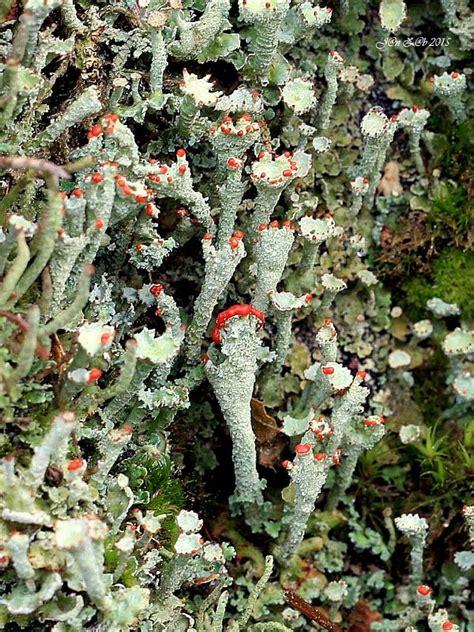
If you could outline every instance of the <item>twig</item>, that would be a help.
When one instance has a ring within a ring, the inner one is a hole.
[[[285,598],[289,605],[296,609],[310,619],[318,624],[329,632],[341,632],[341,629],[333,623],[323,614],[321,610],[312,606],[302,598],[297,595],[296,593],[289,589],[285,590]]]

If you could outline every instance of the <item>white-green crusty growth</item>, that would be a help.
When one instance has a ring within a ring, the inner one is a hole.
[[[350,183],[353,193],[364,195],[368,191],[370,180],[366,177],[358,176],[352,181]]]
[[[337,581],[330,581],[324,590],[324,594],[326,598],[330,601],[335,602],[339,602],[343,600],[347,596],[349,592],[347,583],[342,580]]]
[[[191,96],[198,105],[212,106],[216,104],[218,98],[223,94],[219,91],[213,92],[214,84],[210,79],[210,74],[200,78],[195,73],[189,73],[185,68],[183,71],[183,78],[180,84],[181,91],[186,95]]]
[[[241,86],[228,95],[224,95],[220,97],[216,104],[215,109],[220,111],[229,112],[245,112],[253,114],[260,114],[264,108],[263,101],[259,91],[251,90],[245,86]]]
[[[291,311],[299,308],[304,306],[307,302],[307,295],[297,298],[292,292],[277,292],[275,291],[270,294],[273,306],[279,311]]]
[[[397,349],[390,353],[388,357],[388,363],[391,368],[397,368],[406,367],[410,365],[411,361],[411,356],[405,350]]]
[[[450,73],[445,72],[441,75],[433,75],[432,82],[435,93],[440,96],[448,97],[462,94],[466,88],[467,83],[465,74],[454,71]]]
[[[75,549],[82,546],[88,539],[96,541],[105,539],[108,530],[105,524],[95,516],[89,516],[86,518],[81,518],[56,521],[54,526],[55,530],[55,541],[58,548],[66,550]]]
[[[79,334],[78,341],[81,346],[89,356],[93,356],[108,349],[112,343],[115,332],[114,327],[97,322],[92,323],[87,323],[78,328]]]
[[[287,11],[290,3],[289,0],[239,0],[239,8],[242,19],[250,21],[255,20],[262,20],[272,19],[272,15],[276,13],[280,14]]]
[[[375,81],[372,75],[365,73],[360,75],[356,81],[356,85],[358,89],[364,92],[368,92],[374,85]]]
[[[308,171],[310,162],[308,154],[301,151],[293,153],[288,151],[280,155],[275,154],[269,151],[261,151],[258,156],[258,160],[252,163],[251,179],[256,185],[263,184],[272,188],[283,188],[297,177],[304,176]]]
[[[197,532],[202,528],[203,522],[199,517],[197,513],[193,511],[181,510],[176,519],[177,524],[181,531],[187,533]]]
[[[388,123],[388,119],[380,107],[376,106],[369,110],[369,111],[363,118],[361,124],[361,130],[363,135],[369,138],[376,138],[382,135],[386,130]]]
[[[332,141],[328,138],[324,136],[318,136],[313,138],[312,145],[316,152],[319,154],[326,152],[332,145]]]
[[[322,243],[334,235],[336,229],[336,225],[332,217],[315,218],[306,216],[299,221],[299,226],[303,237],[314,243]]]
[[[21,215],[15,214],[11,214],[8,220],[8,224],[14,228],[18,230],[24,231],[25,237],[32,237],[35,233],[37,229],[37,225],[35,223],[28,220]]]
[[[435,297],[427,301],[427,307],[435,316],[439,318],[443,318],[449,316],[461,315],[461,310],[457,304],[451,304],[446,302],[439,298]]]
[[[300,12],[308,26],[312,27],[319,28],[331,21],[333,10],[329,7],[314,6],[311,2],[303,2],[299,8]]]
[[[193,555],[197,553],[202,546],[202,539],[200,533],[181,533],[178,537],[175,543],[174,548],[177,553],[183,555]]]
[[[347,65],[340,68],[339,73],[339,78],[341,82],[348,83],[352,83],[356,82],[360,75],[359,69],[355,66]]]
[[[417,106],[413,106],[410,108],[403,108],[398,115],[398,122],[402,125],[411,128],[416,131],[421,131],[425,126],[429,118],[430,114],[429,110],[425,108],[421,108]]]
[[[302,114],[310,110],[316,104],[316,99],[313,88],[312,82],[299,78],[288,81],[285,85],[282,91],[283,102],[297,114]]]
[[[453,382],[453,387],[457,394],[463,398],[467,400],[474,400],[474,374],[468,369],[463,369],[459,375],[457,375]]]
[[[413,332],[416,337],[420,339],[424,339],[428,337],[432,334],[433,330],[433,326],[432,322],[428,319],[424,319],[413,324]]]
[[[399,432],[400,441],[404,444],[409,444],[415,442],[419,438],[421,434],[421,427],[413,424],[402,425]]]
[[[327,362],[326,364],[322,365],[318,363],[313,364],[309,369],[305,370],[304,375],[305,378],[311,381],[315,381],[321,375],[325,376],[334,391],[342,390],[349,387],[354,379],[349,369],[336,362]]]
[[[449,615],[446,609],[440,609],[435,612],[428,615],[428,624],[431,632],[445,632],[448,628],[450,632],[458,632],[460,628],[449,620]]]
[[[337,293],[342,291],[347,288],[347,284],[343,280],[336,277],[331,273],[325,273],[321,278],[323,288],[333,293]]]
[[[395,523],[397,528],[405,535],[410,537],[427,534],[426,533],[428,530],[428,524],[425,518],[421,517],[417,514],[403,514],[399,517],[395,518]]]
[[[447,335],[442,344],[443,351],[446,355],[451,356],[462,355],[474,352],[474,331],[470,330],[464,330],[458,327],[452,332]]]
[[[405,19],[407,15],[407,8],[404,0],[382,0],[379,9],[379,15],[381,22],[383,28],[391,32],[394,32],[398,30]]]
[[[137,358],[150,361],[155,364],[164,363],[171,359],[178,351],[180,346],[180,342],[169,330],[157,337],[155,330],[150,330],[145,326],[140,333],[135,336],[137,344]]]
[[[369,287],[377,284],[379,281],[377,278],[370,270],[365,269],[357,272],[356,276],[358,277],[363,284]]]

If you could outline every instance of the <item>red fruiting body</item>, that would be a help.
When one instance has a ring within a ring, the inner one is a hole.
[[[113,133],[114,133],[114,127],[112,126],[107,126],[105,130],[105,133],[109,135]]]
[[[284,460],[281,464],[283,468],[288,469],[290,468],[291,462],[288,460]]]
[[[279,222],[277,220],[273,220],[275,221],[270,222],[269,227],[272,228],[279,228]]]
[[[363,179],[364,184],[369,184],[370,181],[369,178],[365,177]]]
[[[358,370],[357,376],[362,379],[365,379],[367,375],[366,371],[362,370],[360,370],[359,372]]]
[[[459,73],[455,71],[454,70],[451,74],[451,76],[453,79],[457,79],[459,77]]]
[[[168,171],[168,167],[165,165],[161,165],[160,167],[160,171],[163,175],[167,173]]]
[[[104,119],[113,123],[116,123],[119,119],[118,115],[114,113],[110,113],[106,115],[105,114]]]
[[[150,217],[153,217],[154,213],[154,208],[153,204],[149,203],[148,203],[145,208],[146,215]]]
[[[92,182],[96,184],[98,184],[102,182],[103,180],[104,179],[102,174],[98,173],[94,173],[91,177]]]
[[[180,174],[184,174],[187,170],[187,169],[186,165],[182,164],[183,165],[179,165],[178,170]]]
[[[102,375],[102,371],[99,369],[93,368],[95,369],[92,369],[88,372],[87,383],[92,383],[98,380],[99,380]]]
[[[75,197],[79,197],[79,198],[83,197],[84,193],[83,189],[77,188],[72,191],[71,195]]]
[[[223,122],[226,123],[232,122],[232,117],[228,116],[226,116],[223,118]]]
[[[148,163],[153,165],[157,163],[157,159],[151,158],[147,159]]]
[[[132,434],[133,430],[132,426],[130,424],[126,424],[122,426],[123,431],[127,433],[125,434]]]
[[[367,419],[365,419],[363,423],[364,423],[365,426],[369,427],[377,425],[377,422],[373,420]]]
[[[238,248],[239,242],[239,240],[234,237],[232,237],[229,239],[229,243],[232,249],[234,249]]]
[[[324,367],[323,366],[322,371],[325,375],[332,375],[334,372],[334,368],[332,367]]]
[[[120,188],[121,188],[122,192],[125,196],[129,196],[132,195],[133,191],[132,190],[128,185],[124,184],[119,184]]]
[[[292,229],[292,225],[291,221],[287,220],[286,220],[282,222],[282,227],[283,227],[287,228],[291,230]]]
[[[235,238],[240,240],[241,239],[244,237],[244,233],[242,231],[236,230],[238,231],[234,231],[233,236]]]
[[[258,159],[263,159],[265,156],[265,151],[260,151],[258,155]]]
[[[447,620],[442,624],[442,629],[447,632],[453,629],[454,625],[451,621]]]
[[[75,471],[81,468],[83,464],[83,460],[79,458],[75,458],[70,461],[67,467],[68,472],[69,471]]]
[[[186,151],[182,148],[181,148],[177,150],[176,155],[180,158],[182,158],[186,156]]]
[[[315,460],[319,461],[323,461],[326,457],[327,455],[324,453],[318,453],[314,455]]]
[[[100,230],[101,228],[102,230],[105,226],[105,223],[103,219],[99,218],[98,217],[95,221],[95,227]]]
[[[205,233],[203,236],[203,240],[212,240],[212,234],[210,233]]]
[[[231,134],[231,129],[223,125],[221,125],[221,129],[222,133],[229,135],[227,134]]]
[[[260,232],[267,229],[267,225],[262,223],[258,225],[258,229]]]
[[[211,336],[214,343],[216,344],[220,344],[221,342],[220,329],[218,325],[216,324],[213,329],[212,332]]]
[[[210,359],[208,354],[202,354],[200,357],[201,362],[206,363],[210,360],[208,359]]]
[[[270,2],[266,2],[265,4],[265,8],[268,9],[272,6],[271,5]]]
[[[254,315],[261,323],[263,325],[265,321],[264,313],[248,304],[237,304],[228,308],[219,314],[216,319],[216,324],[212,333],[212,339],[216,344],[220,343],[220,329],[225,326],[229,319],[235,316],[242,316]]]
[[[59,192],[59,195],[61,199],[67,199],[67,193],[62,191],[63,192]]]
[[[291,169],[288,169],[283,171],[283,176],[287,177],[291,177],[293,174]]]
[[[137,249],[135,250],[141,251],[143,247],[144,246],[140,243],[137,243],[135,247]]]
[[[135,198],[136,202],[141,203],[146,203],[148,199],[148,196],[146,195],[136,195]]]
[[[310,293],[305,296],[305,302],[308,303],[313,299],[314,295],[315,294]]]
[[[418,112],[419,110],[419,106],[415,105],[413,105],[412,108],[411,108],[414,113]]]
[[[109,343],[112,337],[112,333],[108,332],[106,332],[101,335],[101,344],[105,345]]]
[[[174,182],[173,181],[173,177],[172,176],[168,176],[167,178],[167,182],[170,183]]]
[[[252,93],[252,98],[256,99],[257,98],[260,96],[260,92],[256,90],[255,89]]]
[[[234,158],[229,158],[227,161],[227,165],[232,168],[236,168],[239,167],[239,162]]]
[[[295,453],[299,455],[305,455],[310,453],[311,449],[312,449],[311,444],[307,443],[303,444],[297,444],[295,447]]]
[[[333,325],[332,324],[332,320],[330,319],[325,319],[324,321],[324,325],[327,326]]]
[[[427,596],[432,593],[432,589],[428,586],[420,584],[417,588],[417,592],[421,595],[423,596]]]
[[[103,131],[102,126],[97,124],[92,127],[89,132],[92,137],[96,137],[102,134]]]
[[[150,287],[150,292],[153,296],[157,297],[161,294],[164,289],[164,286],[161,284],[155,284]]]

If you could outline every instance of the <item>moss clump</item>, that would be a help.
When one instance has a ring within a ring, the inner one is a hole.
[[[434,201],[427,217],[428,223],[439,230],[446,230],[454,233],[455,238],[463,238],[472,227],[473,221],[472,209],[470,199],[466,187],[446,183]]]
[[[406,294],[407,308],[411,307],[423,309],[430,298],[437,297],[448,303],[456,303],[461,309],[464,317],[469,320],[474,318],[474,253],[451,248],[445,250],[433,261],[431,274],[426,276],[416,276],[404,283],[403,288]]]

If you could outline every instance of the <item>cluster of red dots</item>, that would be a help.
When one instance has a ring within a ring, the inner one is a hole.
[[[266,124],[262,121],[254,121],[252,116],[248,113],[244,113],[234,121],[231,116],[225,116],[222,121],[219,127],[210,127],[210,133],[216,133],[218,129],[225,135],[235,135],[239,137],[242,137],[250,133],[259,131]],[[236,129],[237,124],[240,128],[242,124],[246,126],[239,129]],[[252,93],[252,96],[259,96],[259,93]]]
[[[119,119],[118,115],[113,113],[109,113],[111,114],[106,114],[103,118],[105,125],[105,130],[102,125],[98,124],[91,127],[87,134],[88,139],[96,138],[100,136],[104,133],[109,134],[113,134],[115,130],[115,125]]]
[[[234,231],[233,235],[229,238],[229,243],[231,248],[233,249],[237,249],[241,240],[243,239],[244,235],[243,231],[238,230]]]

